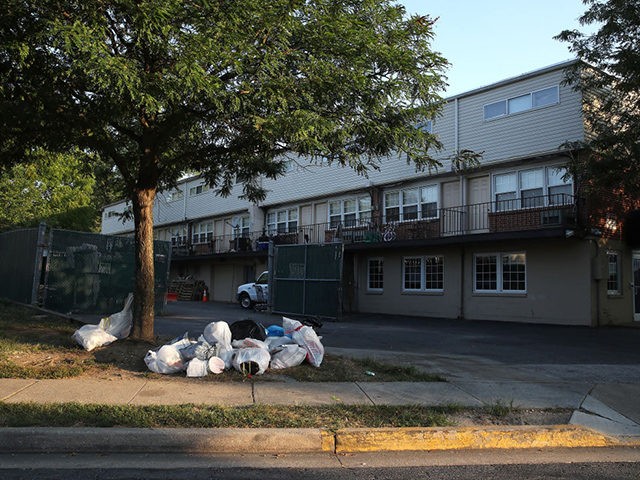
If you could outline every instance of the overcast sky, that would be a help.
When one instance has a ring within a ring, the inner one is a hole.
[[[552,38],[564,29],[580,28],[577,18],[587,9],[580,0],[397,0],[406,7],[408,12],[427,15],[439,18],[435,28],[436,37],[433,46],[452,64],[447,74],[449,86],[445,96],[457,94],[573,58],[566,44]]]

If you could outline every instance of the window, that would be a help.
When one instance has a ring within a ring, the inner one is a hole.
[[[189,191],[189,195],[192,196],[198,195],[206,192],[210,189],[209,185],[203,183],[203,184],[198,185],[190,188]]]
[[[184,191],[180,189],[177,189],[173,190],[167,194],[166,199],[169,202],[171,202],[180,200],[184,198]]]
[[[192,240],[193,244],[205,243],[211,241],[213,238],[213,222],[202,222],[195,225],[193,229]]]
[[[292,209],[287,209],[268,213],[267,218],[267,234],[272,235],[298,231],[297,230],[298,212],[296,207]]]
[[[173,246],[182,245],[186,245],[187,241],[187,226],[179,226],[174,229],[171,233],[171,242]]]
[[[425,258],[425,290],[432,291],[437,290],[442,291],[444,287],[444,271],[443,256],[430,256]]]
[[[418,123],[417,127],[418,129],[428,133],[432,133],[433,128],[433,124],[432,120],[425,120],[419,123]]]
[[[499,253],[497,254],[478,254],[474,256],[474,291],[479,292],[510,293],[526,293],[526,253]]]
[[[233,238],[248,237],[250,232],[250,219],[249,214],[241,217],[237,217],[232,221],[237,222],[233,226]]]
[[[430,185],[385,193],[384,199],[385,203],[385,221],[388,222],[423,219],[432,219],[438,217],[438,189],[437,185]]]
[[[383,291],[384,269],[384,262],[382,258],[372,258],[368,260],[368,281],[367,285],[369,291]]]
[[[615,252],[608,252],[607,255],[608,272],[607,283],[607,295],[621,295],[621,290],[620,265],[620,261],[619,254]]]
[[[365,222],[371,221],[371,200],[370,196],[366,195],[361,197],[346,199],[331,201],[329,204],[329,218],[330,228],[336,228],[340,224],[347,227],[353,227]]]
[[[543,193],[544,181],[544,169],[537,169],[533,170],[521,171],[519,174],[520,178],[519,180],[520,190],[521,208],[541,207],[544,203]]]
[[[483,106],[484,120],[489,120],[500,117],[557,104],[559,103],[559,86],[553,86],[542,89],[504,100],[497,101]]]
[[[403,290],[422,290],[422,258],[413,258],[409,257],[404,259],[403,278]]]
[[[441,292],[444,288],[444,256],[425,256],[423,257],[405,257],[403,261],[403,291],[410,291]]]
[[[524,208],[533,208],[554,205],[570,204],[574,201],[572,195],[573,187],[570,179],[564,179],[566,171],[563,167],[546,167],[494,175],[494,189],[495,211],[503,211]]]

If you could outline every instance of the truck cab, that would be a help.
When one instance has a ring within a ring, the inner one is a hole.
[[[242,308],[249,309],[258,303],[266,303],[268,300],[268,271],[263,271],[254,282],[252,282],[240,285],[237,290],[237,300]]]

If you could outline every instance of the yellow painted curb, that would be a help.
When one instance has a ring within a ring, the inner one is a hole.
[[[497,449],[571,447],[600,447],[618,445],[622,443],[606,435],[576,425],[554,425],[552,426],[513,426],[465,427],[457,428],[439,427],[423,428],[419,427],[405,428],[347,429],[338,430],[335,435],[335,453],[383,451],[412,451],[470,449]]]

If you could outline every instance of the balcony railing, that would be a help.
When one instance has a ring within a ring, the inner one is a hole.
[[[435,216],[426,219],[399,217],[393,221],[382,222],[355,220],[339,223],[322,223],[299,227],[292,231],[279,232],[268,236],[263,232],[253,232],[237,237],[230,235],[212,237],[207,242],[173,246],[173,255],[179,256],[190,255],[212,255],[224,253],[237,253],[268,250],[269,241],[280,244],[329,243],[333,242],[354,243],[382,243],[406,240],[423,240],[436,238],[493,233],[527,231],[571,226],[576,224],[576,202],[573,196],[562,194],[528,198],[524,200],[504,200],[497,202],[488,202],[450,208],[443,208],[429,212]]]

